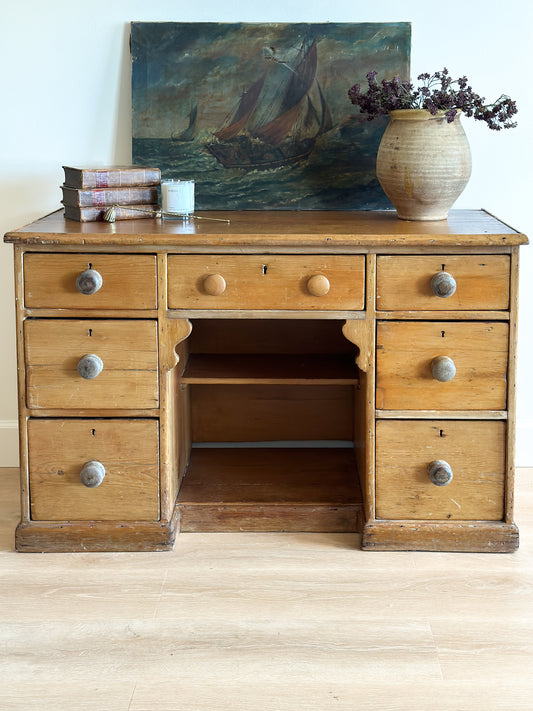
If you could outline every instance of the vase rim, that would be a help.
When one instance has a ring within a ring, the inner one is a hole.
[[[417,121],[426,120],[436,120],[441,119],[445,116],[446,110],[438,110],[437,114],[433,115],[428,109],[414,108],[409,108],[405,109],[398,109],[389,111],[390,119],[396,119]],[[459,116],[462,110],[458,109],[456,115]]]

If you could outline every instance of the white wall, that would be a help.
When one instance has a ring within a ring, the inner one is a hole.
[[[0,18],[3,29],[0,50],[1,103],[0,120],[0,235],[58,208],[63,164],[127,163],[131,160],[130,61],[128,42],[129,21],[215,21],[308,22],[408,21],[412,23],[412,76],[447,66],[454,76],[466,74],[476,90],[490,100],[505,92],[519,103],[519,128],[497,133],[469,119],[464,122],[473,153],[473,173],[469,185],[455,207],[485,208],[533,238],[532,179],[533,154],[531,77],[533,66],[531,31],[533,16],[531,0],[502,0],[428,2],[424,0],[376,0],[369,2],[342,0],[330,4],[320,0],[283,0],[222,6],[214,0],[199,0],[185,3],[181,0],[110,0],[105,4],[90,5],[72,0],[20,0],[3,4]],[[0,467],[16,464],[16,372],[11,245],[0,245]],[[533,349],[533,247],[522,250],[521,317],[519,344],[518,464],[533,465],[533,372],[527,365]]]

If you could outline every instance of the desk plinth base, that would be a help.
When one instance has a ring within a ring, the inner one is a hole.
[[[23,552],[133,552],[167,551],[173,548],[175,537],[179,527],[178,521],[179,513],[176,508],[171,521],[136,522],[21,522],[16,529],[15,538],[16,551]]]
[[[517,526],[513,523],[466,521],[442,522],[414,521],[373,521],[366,524],[363,529],[362,550],[404,551],[479,552],[506,553],[515,551],[519,545],[519,534]]]

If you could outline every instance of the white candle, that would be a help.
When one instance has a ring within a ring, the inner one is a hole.
[[[186,217],[194,212],[194,189],[195,185],[194,180],[169,180],[161,181],[162,211],[165,214],[180,215]]]

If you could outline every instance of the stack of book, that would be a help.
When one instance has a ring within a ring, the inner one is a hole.
[[[158,168],[135,166],[96,168],[79,168],[62,166],[65,174],[64,183],[61,187],[66,218],[83,222],[103,220],[107,210],[113,206],[113,220],[148,218],[153,218],[159,209],[158,200],[158,187],[161,181],[161,174]]]

